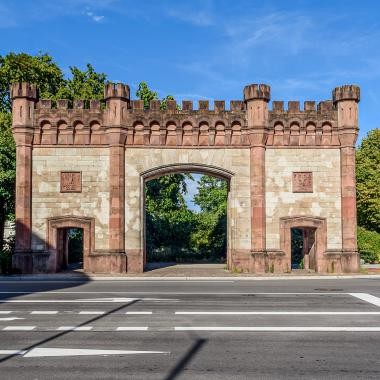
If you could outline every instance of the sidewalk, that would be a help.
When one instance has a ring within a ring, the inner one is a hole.
[[[365,279],[372,278],[376,278],[380,279],[380,265],[361,266],[368,273],[348,274],[331,274],[309,273],[306,271],[293,271],[292,273],[280,274],[261,274],[235,273],[227,271],[224,264],[175,264],[152,269],[140,274],[86,274],[79,270],[75,271],[52,274],[43,274],[21,275],[0,276],[0,281],[85,281],[146,281],[185,280],[208,280],[212,281],[229,280],[237,281],[242,280],[287,280],[310,279],[356,279],[361,278]]]

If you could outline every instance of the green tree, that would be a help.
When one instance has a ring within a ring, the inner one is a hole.
[[[199,206],[201,211],[197,214],[198,228],[192,235],[192,244],[196,249],[204,254],[208,258],[214,260],[223,260],[226,255],[226,248],[227,238],[226,234],[227,228],[227,207],[228,185],[226,180],[221,179],[207,175],[203,175],[198,182],[198,192],[194,197],[194,202]]]
[[[356,168],[357,190],[357,198],[358,224],[363,227],[369,230],[380,232],[380,129],[374,129],[368,133],[367,137],[363,139],[356,153]]]
[[[143,100],[144,105],[144,109],[149,109],[151,100],[157,100],[158,98],[157,92],[150,90],[146,82],[141,82],[139,85],[138,89],[136,92],[136,96],[141,100]]]
[[[76,99],[89,100],[95,99],[99,100],[103,99],[104,84],[106,80],[106,74],[102,73],[97,73],[94,69],[92,65],[88,63],[84,72],[75,66],[70,67],[71,74],[71,78],[65,80],[55,95],[55,99],[68,99],[72,101]]]
[[[12,218],[14,213],[15,179],[15,146],[10,127],[11,123],[11,114],[8,112],[0,112],[0,253],[3,249],[4,245],[4,228],[6,220]]]
[[[157,92],[150,90],[146,82],[140,82],[139,86],[136,92],[136,96],[141,100],[143,100],[144,105],[144,109],[149,109],[151,100],[159,100]],[[173,96],[172,95],[168,95],[161,99],[160,109],[162,110],[166,110],[167,108],[167,101],[170,100],[175,100]],[[177,109],[179,109],[179,107],[177,104]]]
[[[17,54],[15,53],[10,53],[5,56],[0,56],[0,111],[11,112],[11,104],[9,88],[11,83],[22,81],[38,85],[40,98],[52,99],[54,96],[65,83],[62,71],[61,70],[50,55],[40,53],[34,56],[24,53]]]
[[[50,55],[40,53],[34,56],[24,53],[17,54],[11,53],[0,57],[0,251],[4,242],[4,224],[6,219],[11,218],[14,213],[15,169],[15,147],[11,132],[11,116],[10,85],[15,82],[23,81],[37,85],[40,98],[51,99],[67,98],[71,100],[78,99],[101,99],[103,94],[103,86],[106,78],[105,74],[95,72],[94,68],[89,63],[83,72],[76,67],[71,67],[72,78],[65,79],[61,70]]]
[[[167,248],[171,248],[173,252],[173,260],[180,249],[190,250],[190,238],[192,229],[195,227],[195,222],[193,212],[188,209],[184,197],[187,191],[186,183],[186,179],[192,176],[188,174],[168,174],[146,182],[145,191],[146,219],[147,242],[148,260],[155,249]]]

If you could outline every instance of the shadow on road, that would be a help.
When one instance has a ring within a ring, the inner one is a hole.
[[[140,300],[134,300],[113,309],[103,314],[90,319],[82,323],[77,326],[75,326],[76,328],[85,326],[108,316],[123,309],[124,308],[133,305]],[[54,340],[68,334],[74,332],[71,330],[67,330],[54,334],[54,335],[39,341],[20,350],[21,351],[28,351],[41,345]],[[11,354],[0,359],[0,364],[6,361],[11,359],[19,354]]]
[[[179,374],[183,371],[187,364],[189,364],[195,357],[202,348],[204,344],[205,344],[207,340],[202,338],[198,338],[184,355],[170,372],[166,378],[165,376],[165,380],[172,380],[176,379]]]

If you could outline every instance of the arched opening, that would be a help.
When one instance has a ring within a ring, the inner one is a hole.
[[[68,270],[83,270],[83,255],[84,251],[83,240],[83,228],[78,228],[69,227],[67,228],[57,228],[57,271]]]
[[[304,269],[313,270],[317,272],[323,271],[324,265],[324,256],[327,249],[327,227],[325,218],[313,216],[294,216],[292,217],[282,217],[280,220],[280,249],[284,252],[288,268],[293,270]]]
[[[303,270],[316,270],[315,243],[316,228],[296,227],[291,229],[291,266],[292,270],[298,269]]]
[[[195,264],[218,263],[224,265],[228,259],[228,202],[229,184],[232,173],[213,167],[202,165],[187,164],[189,165],[173,165],[157,168],[143,173],[144,203],[144,269],[148,270],[170,265],[191,263]]]
[[[48,272],[57,272],[63,270],[70,270],[81,269],[85,272],[90,270],[89,257],[94,250],[95,227],[94,218],[71,216],[61,216],[48,219],[47,240],[47,245],[50,255]]]

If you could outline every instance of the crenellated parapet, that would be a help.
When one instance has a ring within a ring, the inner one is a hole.
[[[301,109],[299,101],[289,101],[285,109],[283,101],[273,101],[272,108],[269,114],[269,130],[267,142],[267,146],[289,146],[293,147],[298,146],[302,147],[313,146],[339,146],[337,122],[337,113],[332,100],[318,102],[312,101],[305,101],[303,105],[303,109]]]
[[[289,101],[286,108],[283,101],[273,101],[270,107],[270,86],[263,84],[252,84],[244,87],[244,100],[232,100],[227,107],[224,100],[215,100],[211,106],[209,100],[199,100],[197,104],[187,100],[182,101],[180,108],[175,100],[168,100],[164,110],[159,100],[152,100],[148,109],[145,110],[143,100],[130,100],[130,87],[124,84],[106,83],[104,90],[104,100],[75,100],[72,105],[68,100],[63,99],[55,101],[39,99],[36,87],[26,83],[16,83],[11,86],[11,95],[13,102],[13,120],[14,132],[22,126],[29,127],[28,133],[33,135],[33,145],[109,145],[110,127],[115,132],[120,127],[123,135],[122,143],[128,146],[190,146],[241,147],[254,145],[302,147],[314,146],[329,147],[339,146],[343,140],[338,137],[349,127],[352,135],[353,125],[357,126],[357,107],[353,106],[360,100],[360,92],[357,86],[349,85],[336,88],[333,92],[332,100],[318,102],[306,101],[301,109],[299,101]]]

